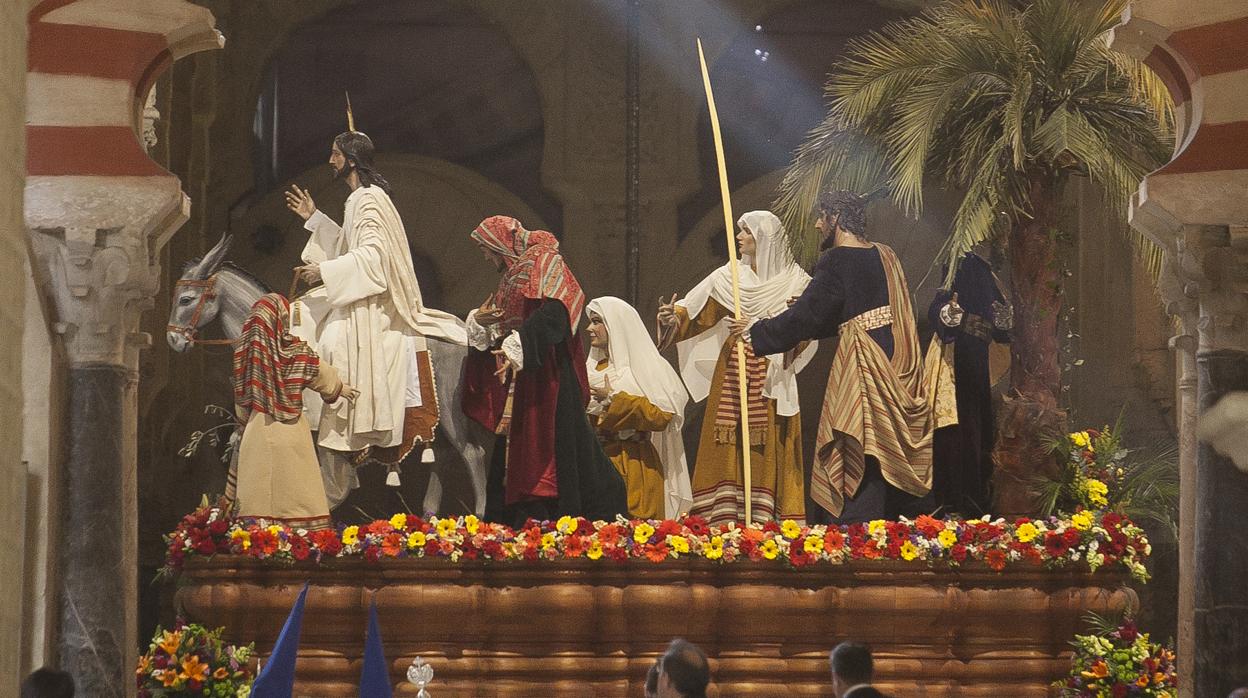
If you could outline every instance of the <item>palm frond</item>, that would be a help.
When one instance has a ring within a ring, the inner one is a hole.
[[[1034,182],[1047,181],[1058,187],[1071,173],[1084,173],[1095,182],[1111,205],[1122,209],[1141,178],[1169,155],[1174,108],[1160,79],[1140,61],[1112,49],[1107,38],[1118,22],[1128,0],[1031,0],[1025,3],[1002,0],[951,0],[849,42],[827,83],[828,114],[798,149],[780,187],[775,206],[789,233],[794,257],[805,264],[813,261],[819,240],[810,225],[817,193],[831,186],[866,191],[887,185],[893,201],[909,216],[922,213],[925,187],[935,184],[959,191],[962,196],[940,258],[952,261],[976,243],[1000,235],[1007,225],[1030,217]],[[1160,252],[1149,245],[1136,248],[1151,270],[1159,266]]]

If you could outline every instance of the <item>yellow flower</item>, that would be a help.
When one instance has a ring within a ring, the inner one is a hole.
[[[464,517],[464,525],[466,530],[469,535],[476,535],[479,529],[480,521],[475,515],[470,514]]]
[[[359,531],[359,528],[356,524],[345,528],[342,534],[342,544],[349,546],[358,543],[359,539],[358,535]]]
[[[596,540],[594,540],[590,545],[586,552],[586,557],[592,560],[597,560],[601,558],[604,552],[602,543]]]
[[[281,527],[275,524],[271,524],[271,525],[267,527],[268,532],[274,536],[278,535],[281,531]]]
[[[1074,528],[1081,531],[1088,530],[1092,524],[1092,517],[1085,512],[1077,512],[1071,516],[1071,523]]]
[[[690,546],[687,538],[680,536],[668,536],[669,544],[674,551],[680,554],[687,554],[690,550]]]
[[[883,534],[886,530],[886,522],[880,519],[869,521],[868,527],[868,531],[871,536],[875,536]]]
[[[956,543],[958,539],[957,535],[953,530],[945,529],[940,531],[937,538],[942,548],[948,549]]]
[[[1015,532],[1016,537],[1019,542],[1028,543],[1034,540],[1039,533],[1037,528],[1032,523],[1028,522],[1018,526]]]
[[[1108,492],[1108,488],[1106,484],[1097,479],[1089,478],[1084,482],[1084,488],[1089,500],[1093,503],[1100,506],[1107,506],[1108,502],[1106,496]]]
[[[703,546],[702,553],[705,558],[712,560],[717,560],[723,557],[723,546],[724,542],[722,536],[712,536],[707,543]]]
[[[436,527],[439,537],[444,538],[448,537],[455,533],[457,526],[457,521],[453,518],[445,518],[438,520]]]
[[[1091,439],[1085,430],[1080,432],[1075,432],[1070,434],[1069,437],[1072,443],[1079,448],[1088,448],[1091,443]]]
[[[911,561],[918,557],[918,549],[911,541],[907,540],[900,546],[900,554],[904,560]]]
[[[243,550],[249,549],[250,545],[250,534],[247,530],[237,529],[232,531],[230,536],[232,541],[240,541]]]
[[[554,533],[548,532],[541,535],[540,544],[543,550],[546,550],[554,547],[556,543]]]
[[[814,535],[806,537],[803,546],[805,552],[811,554],[817,554],[823,551],[823,538]]]
[[[574,533],[577,529],[578,523],[576,519],[570,516],[564,515],[557,520],[556,529],[561,533],[566,535]]]
[[[794,521],[790,519],[785,519],[781,525],[781,533],[787,538],[791,540],[797,538],[801,532],[801,527]]]
[[[190,681],[204,681],[207,677],[207,673],[209,669],[209,665],[200,661],[198,655],[193,655],[182,660],[182,677]]]
[[[407,524],[407,517],[405,513],[397,513],[390,518],[389,523],[396,530],[401,530],[405,528]]]
[[[175,632],[164,631],[161,639],[159,643],[159,647],[168,654],[172,656],[176,654],[182,640],[182,634],[180,630]]]
[[[765,559],[775,560],[779,553],[779,547],[774,539],[767,539],[758,548]]]
[[[655,533],[654,527],[647,523],[642,523],[638,524],[634,531],[633,537],[635,542],[639,544],[643,544],[649,541],[650,537]]]
[[[407,544],[408,548],[416,548],[423,547],[426,543],[426,535],[422,532],[417,531],[408,535],[407,540]]]

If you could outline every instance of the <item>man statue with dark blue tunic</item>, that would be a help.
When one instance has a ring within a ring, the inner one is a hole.
[[[828,191],[818,198],[816,228],[824,236],[822,256],[814,268],[812,281],[787,310],[771,318],[745,319],[732,323],[759,356],[786,353],[808,340],[839,336],[820,420],[810,486],[811,498],[842,524],[907,514],[912,516],[932,508],[929,495],[932,485],[932,434],[937,424],[933,382],[925,379],[909,292],[899,259],[889,246],[867,241],[865,209],[869,197],[846,191]]]
[[[995,440],[995,430],[989,360],[991,342],[1008,343],[1013,314],[997,283],[989,263],[982,256],[969,252],[959,261],[951,289],[939,291],[929,308],[929,321],[940,341],[952,345],[958,419],[957,426],[937,431],[934,442],[934,490],[937,501],[944,510],[975,518],[989,512],[991,503],[992,452]]]

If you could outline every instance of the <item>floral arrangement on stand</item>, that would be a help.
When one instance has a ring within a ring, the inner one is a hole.
[[[1144,563],[1152,549],[1143,531],[1127,518],[1114,512],[1080,511],[1068,517],[1004,520],[919,517],[838,526],[804,525],[788,520],[747,527],[736,523],[712,526],[696,515],[662,521],[618,519],[610,522],[565,517],[553,522],[530,521],[517,530],[469,516],[426,519],[402,513],[366,524],[310,531],[268,521],[233,517],[222,503],[189,513],[167,537],[166,574],[177,573],[189,558],[233,555],[280,563],[325,564],[339,558],[361,558],[372,563],[387,558],[436,558],[450,562],[473,561],[497,562],[581,559],[620,562],[643,559],[653,563],[693,557],[714,563],[773,562],[799,568],[817,564],[839,565],[853,561],[894,560],[929,566],[957,567],[967,562],[979,562],[998,572],[1008,567],[1076,567],[1092,571],[1108,566],[1120,567],[1142,582],[1149,578]]]
[[[1088,619],[1099,628],[1093,634],[1076,636],[1072,644],[1075,648],[1070,676],[1054,684],[1062,698],[1114,698],[1141,697],[1172,698],[1177,695],[1177,683],[1174,653],[1171,648],[1151,642],[1148,634],[1139,631],[1131,617],[1112,623],[1092,614]]]
[[[139,698],[167,698],[197,696],[209,696],[213,698],[248,698],[254,678],[250,662],[254,655],[254,644],[239,647],[225,643],[221,637],[223,629],[210,630],[197,624],[181,624],[172,630],[157,629],[146,654],[140,657],[136,671],[136,678]]]
[[[1121,424],[1070,433],[1055,441],[1052,449],[1064,460],[1058,477],[1050,480],[1042,479],[1036,483],[1041,494],[1041,512],[1047,515],[1062,511],[1109,510],[1140,520],[1149,519],[1175,530],[1177,513],[1178,475],[1175,451],[1171,446],[1133,451],[1122,446]]]

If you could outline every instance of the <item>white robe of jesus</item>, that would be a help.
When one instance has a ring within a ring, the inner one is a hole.
[[[321,358],[339,370],[343,382],[361,391],[353,405],[344,399],[323,407],[318,428],[318,444],[339,451],[358,451],[368,446],[389,447],[402,441],[411,351],[426,351],[425,336],[441,337],[461,344],[467,341],[462,322],[452,315],[423,307],[404,226],[389,196],[377,186],[358,187],[347,199],[341,228],[319,209],[304,224],[312,234],[301,256],[306,263],[319,263],[330,314],[319,324],[317,348]]]

